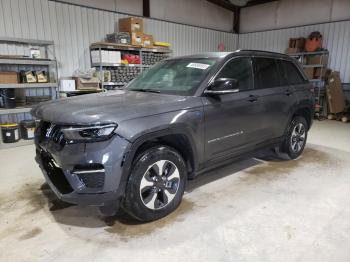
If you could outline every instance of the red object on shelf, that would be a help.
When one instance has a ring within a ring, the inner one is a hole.
[[[123,60],[127,60],[129,64],[140,64],[140,59],[139,55],[126,54],[125,53],[122,57]]]

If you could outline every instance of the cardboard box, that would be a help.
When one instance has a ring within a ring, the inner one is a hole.
[[[333,71],[330,75],[328,82],[328,84],[326,87],[326,91],[328,104],[329,112],[333,114],[343,112],[345,109],[346,104],[346,100],[342,87],[339,72]]]
[[[128,32],[115,32],[117,33],[107,34],[106,39],[107,42],[110,42],[120,44],[129,45],[131,41],[130,38],[130,33]]]
[[[314,73],[314,77],[316,78],[327,79],[331,73],[332,71],[330,69],[326,68],[316,68]]]
[[[47,83],[48,81],[48,76],[46,71],[42,71],[38,70],[40,71],[35,71],[35,75],[38,83]]]
[[[307,64],[310,65],[317,65],[321,64],[323,65],[327,65],[328,61],[328,55],[315,55],[311,56],[307,56]]]
[[[65,92],[74,91],[76,90],[75,81],[74,79],[62,79],[60,80],[59,91]]]
[[[0,72],[0,84],[14,84],[18,83],[18,76],[17,72]]]
[[[297,53],[301,52],[301,49],[299,48],[294,47],[296,48],[294,48],[291,47],[287,48],[287,49],[286,53],[289,54]]]
[[[109,63],[121,63],[121,52],[119,51],[109,51]]]
[[[31,71],[21,71],[20,74],[20,79],[21,77],[20,82],[23,83],[37,83],[37,78],[35,72]]]
[[[123,18],[119,19],[119,31],[122,32],[129,32],[130,34],[135,33],[143,33],[143,19],[141,18],[133,17],[129,17],[127,18]]]
[[[40,49],[36,48],[31,48],[30,51],[30,57],[34,59],[39,59],[41,58],[41,54]]]
[[[153,39],[153,35],[143,34],[143,47],[148,48],[152,48],[153,46],[154,41]]]
[[[138,46],[142,46],[143,44],[143,35],[144,34],[135,32],[131,34],[131,45]]]
[[[309,80],[310,79],[314,79],[314,73],[315,69],[314,71],[315,68],[311,67],[307,67],[309,68],[304,68],[304,71],[305,73]]]
[[[91,52],[91,57],[92,63],[121,63],[121,52],[119,51],[115,51],[101,50],[101,61],[100,59],[100,55],[98,50],[94,50],[92,51]]]
[[[101,50],[101,58],[100,56],[100,52],[98,50],[95,50],[91,51],[91,57],[92,63],[109,63],[109,51],[107,50]]]
[[[97,77],[93,77],[89,79],[82,78],[78,77],[75,77],[76,89],[79,90],[95,90],[100,89],[99,84],[99,80]]]
[[[305,42],[305,38],[301,37],[299,38],[290,38],[289,41],[289,48],[298,48],[300,51],[304,50]]]

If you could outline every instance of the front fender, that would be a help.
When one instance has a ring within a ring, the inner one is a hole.
[[[193,152],[195,169],[203,161],[204,153],[204,126],[203,124],[204,118],[202,106],[197,108],[187,109],[139,118],[131,119],[118,124],[117,134],[131,142],[130,148],[128,148],[123,166],[123,173],[122,178],[125,186],[132,167],[132,162],[139,147],[146,142],[154,139],[160,137],[173,134],[184,135],[190,143]]]
[[[198,107],[196,108],[186,109],[164,113],[145,117],[132,119],[124,121],[118,125],[117,133],[134,144],[138,140],[148,139],[149,136],[159,136],[167,134],[177,134],[175,133],[184,134],[192,142],[195,149],[199,153],[203,151],[204,129],[203,120],[204,122],[203,107]]]

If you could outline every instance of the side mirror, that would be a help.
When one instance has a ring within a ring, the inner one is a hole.
[[[230,94],[239,92],[238,85],[238,81],[237,79],[227,78],[218,78],[203,92],[206,94],[213,95],[217,95]]]

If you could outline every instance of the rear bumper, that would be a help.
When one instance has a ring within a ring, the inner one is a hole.
[[[67,145],[61,148],[56,145],[52,145],[53,141],[49,141],[39,144],[36,140],[36,160],[40,167],[48,184],[59,199],[73,204],[93,206],[104,206],[113,203],[118,203],[123,194],[124,188],[120,186],[122,175],[122,167],[125,151],[128,147],[129,143],[125,140],[116,136],[107,141],[88,144],[81,144]],[[82,172],[84,167],[94,167],[94,164],[104,168],[94,169],[88,169],[88,172]],[[78,173],[76,168],[80,168]]]

